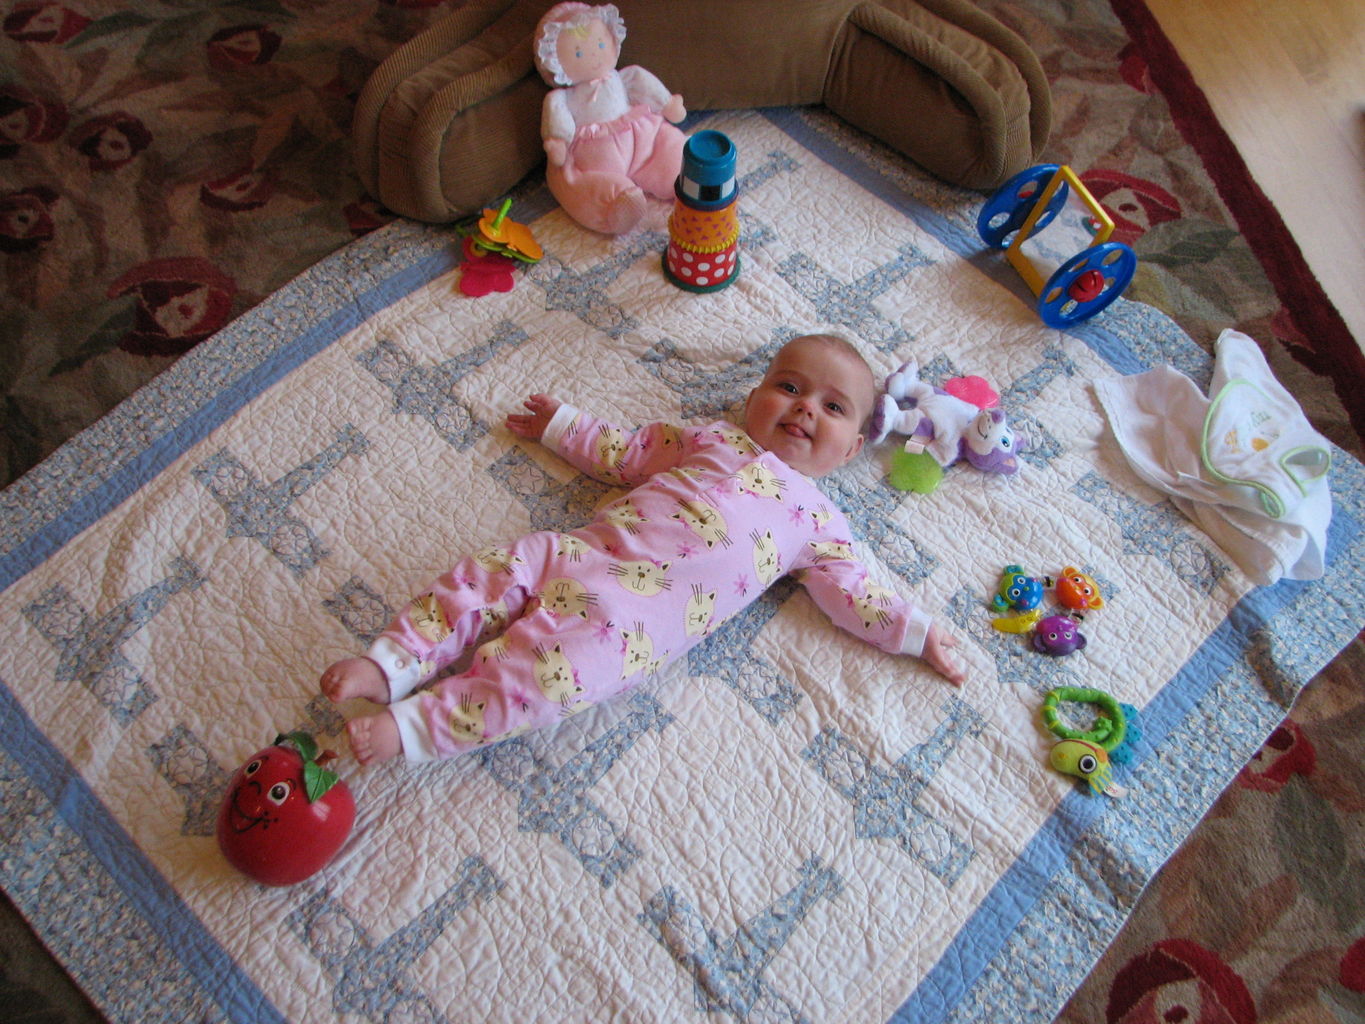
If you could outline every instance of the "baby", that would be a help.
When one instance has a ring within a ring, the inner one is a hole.
[[[957,642],[924,612],[868,580],[866,568],[854,557],[847,520],[812,481],[848,463],[862,448],[876,390],[872,372],[852,344],[837,336],[808,334],[784,345],[746,401],[743,429],[723,421],[695,428],[656,423],[630,433],[544,394],[533,394],[505,423],[514,434],[539,441],[591,477],[636,488],[602,510],[588,526],[568,533],[538,532],[461,560],[401,613],[364,656],[338,661],[322,673],[320,690],[334,702],[360,697],[389,706],[377,714],[354,718],[346,726],[354,754],[363,765],[402,754],[412,763],[454,756],[575,714],[631,687],[705,638],[783,575],[792,574],[834,623],[887,652],[917,655],[956,686],[965,673],[951,651]],[[470,667],[422,688],[472,647]]]

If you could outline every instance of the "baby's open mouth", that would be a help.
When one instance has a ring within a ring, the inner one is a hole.
[[[805,430],[796,424],[782,424],[781,426],[786,433],[792,436],[809,440],[809,435]]]

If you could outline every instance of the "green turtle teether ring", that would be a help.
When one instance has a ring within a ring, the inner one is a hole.
[[[1041,712],[1044,725],[1061,740],[1052,749],[1048,759],[1055,770],[1084,779],[1093,793],[1120,797],[1126,791],[1112,780],[1111,761],[1126,761],[1126,743],[1134,738],[1136,709],[1120,703],[1105,691],[1092,688],[1064,686],[1053,689],[1045,696]],[[1080,729],[1067,725],[1058,715],[1058,705],[1063,702],[1091,704],[1098,709],[1090,729]]]

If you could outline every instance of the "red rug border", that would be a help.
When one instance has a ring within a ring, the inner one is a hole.
[[[1110,0],[1110,5],[1147,65],[1148,75],[1166,99],[1178,132],[1197,152],[1218,193],[1262,267],[1296,330],[1309,342],[1307,346],[1280,339],[1293,356],[1308,369],[1330,378],[1357,434],[1365,438],[1365,355],[1309,266],[1276,207],[1255,180],[1187,66],[1143,0]]]

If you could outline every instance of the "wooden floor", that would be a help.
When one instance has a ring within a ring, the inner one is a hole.
[[[1359,343],[1365,350],[1365,3],[1360,0],[1147,0],[1148,6],[1183,59],[1260,186],[1277,207],[1317,277]]]

